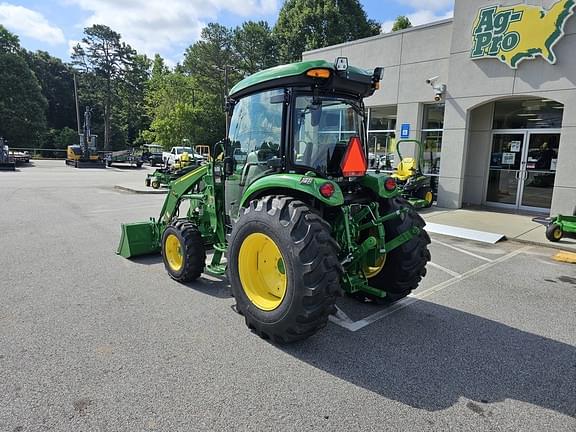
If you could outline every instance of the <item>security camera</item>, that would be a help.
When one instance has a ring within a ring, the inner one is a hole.
[[[437,85],[433,86],[435,97],[436,98],[434,98],[436,102],[440,102],[443,98],[446,92],[446,84],[440,84],[442,85]]]
[[[435,83],[439,78],[439,76],[434,76],[436,77],[428,78],[426,81],[426,83],[430,85],[434,85]]]

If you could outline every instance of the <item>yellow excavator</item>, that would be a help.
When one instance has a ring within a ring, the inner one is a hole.
[[[71,165],[77,168],[106,168],[106,164],[105,161],[96,150],[96,140],[97,136],[91,134],[91,122],[92,110],[90,107],[86,107],[84,118],[83,133],[79,135],[80,137],[80,145],[71,145],[67,147],[67,153],[66,164]]]

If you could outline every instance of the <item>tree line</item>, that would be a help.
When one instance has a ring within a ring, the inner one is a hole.
[[[380,24],[368,18],[358,0],[285,0],[274,28],[264,21],[248,21],[234,28],[211,22],[202,31],[200,39],[186,49],[182,61],[172,69],[158,53],[152,59],[139,53],[122,39],[121,35],[105,25],[94,25],[85,29],[82,40],[73,49],[69,64],[43,51],[32,52],[20,47],[19,37],[0,25],[0,135],[6,138],[12,147],[62,149],[78,140],[74,93],[74,76],[77,82],[80,108],[90,106],[93,110],[92,132],[98,135],[98,147],[107,150],[119,149],[154,142],[168,148],[187,140],[192,144],[213,144],[225,135],[224,101],[229,88],[247,75],[276,65],[301,60],[301,52],[380,34]]]

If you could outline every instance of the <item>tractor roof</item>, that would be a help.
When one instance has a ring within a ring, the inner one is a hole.
[[[230,98],[237,99],[251,93],[285,86],[304,87],[310,87],[315,86],[352,93],[364,97],[372,95],[375,89],[375,82],[379,81],[380,77],[375,78],[374,74],[363,69],[351,66],[344,72],[336,70],[335,64],[324,60],[313,60],[278,66],[260,71],[244,79],[235,85],[230,92]],[[308,72],[315,69],[330,70],[330,78],[326,79],[312,77],[307,75]]]

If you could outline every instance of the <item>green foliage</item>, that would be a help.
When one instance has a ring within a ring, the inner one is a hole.
[[[407,16],[398,16],[395,21],[393,25],[392,30],[393,32],[410,28],[412,27],[412,24]]]
[[[237,58],[237,69],[244,75],[249,75],[264,69],[278,65],[278,58],[277,45],[271,29],[266,21],[261,21],[257,22],[249,21],[244,23],[233,31],[233,35],[232,46]]]
[[[24,56],[28,64],[37,77],[42,89],[42,93],[48,102],[47,121],[48,128],[60,129],[67,127],[77,129],[76,121],[75,106],[73,88],[73,70],[70,66],[63,63],[60,59],[53,57],[48,53],[43,51],[38,51],[34,53],[25,51]]]
[[[199,88],[196,78],[176,72],[165,71],[160,75],[155,75],[151,80],[146,100],[147,111],[152,120],[149,131],[142,134],[142,139],[148,142],[156,142],[167,148],[180,145],[184,139],[188,139],[192,144],[211,144],[223,137],[223,131],[224,119],[223,114],[216,118],[209,118],[217,105],[217,99]],[[214,127],[215,123],[220,123],[222,127]]]
[[[0,53],[17,53],[20,49],[19,38],[15,35],[10,32],[0,23]]]
[[[13,147],[31,147],[38,146],[46,128],[46,118],[47,102],[42,94],[40,86],[36,77],[22,57],[18,54],[9,51],[0,53],[0,135],[8,139],[9,145]]]
[[[96,102],[101,108],[103,117],[104,147],[107,151],[112,148],[111,141],[113,132],[118,139],[118,129],[123,129],[124,140],[128,131],[116,122],[113,126],[114,116],[125,114],[125,119],[133,116],[122,112],[122,102],[127,93],[137,97],[142,94],[141,78],[147,63],[142,58],[138,59],[136,52],[128,45],[121,41],[121,35],[104,25],[94,25],[83,30],[85,35],[80,43],[75,46],[72,55],[73,64],[81,73],[82,95],[89,95],[82,101],[90,103]],[[132,87],[135,87],[135,92],[132,94]],[[124,141],[115,145],[124,145]]]
[[[201,39],[192,45],[186,50],[184,60],[182,66],[182,71],[187,74],[195,77],[199,85],[208,92],[216,96],[220,97],[222,105],[224,105],[224,96],[226,92],[226,77],[229,83],[236,81],[241,77],[235,67],[238,58],[233,49],[233,31],[226,27],[216,23],[210,23],[201,31]]]
[[[68,145],[78,144],[79,138],[77,130],[66,127],[60,129],[49,129],[45,136],[41,147],[47,149],[66,149]]]
[[[366,13],[358,0],[287,0],[280,11],[274,32],[279,44],[281,61],[286,63],[300,60],[304,51],[315,49],[380,34],[380,27],[378,23],[368,19]]]

